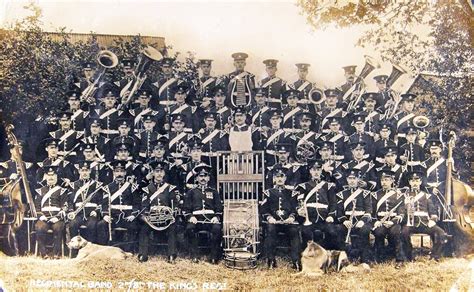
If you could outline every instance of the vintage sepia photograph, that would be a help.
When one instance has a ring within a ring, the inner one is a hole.
[[[474,291],[474,163],[473,158],[474,12],[472,0],[55,0],[0,0],[0,291],[340,291]]]

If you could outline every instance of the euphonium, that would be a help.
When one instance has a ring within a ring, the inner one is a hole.
[[[419,115],[413,118],[413,124],[416,128],[421,129],[423,129],[427,127],[430,123],[430,119],[427,117],[423,115]]]

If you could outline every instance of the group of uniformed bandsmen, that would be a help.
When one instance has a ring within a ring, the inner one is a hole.
[[[443,144],[436,136],[414,126],[416,95],[407,93],[400,96],[386,86],[387,74],[374,77],[379,92],[350,92],[361,80],[356,75],[356,66],[343,67],[347,82],[340,87],[324,90],[318,99],[314,99],[315,85],[306,79],[310,64],[296,64],[299,80],[289,83],[276,76],[278,60],[264,60],[268,77],[257,83],[254,75],[245,71],[246,53],[234,53],[233,57],[236,70],[228,75],[217,77],[211,76],[212,60],[199,60],[201,75],[198,80],[180,80],[173,71],[175,59],[164,57],[160,63],[161,73],[156,82],[147,77],[128,105],[124,101],[135,78],[134,72],[135,60],[122,59],[124,78],[115,82],[97,83],[94,96],[83,98],[83,92],[94,83],[95,63],[84,63],[84,79],[65,95],[69,107],[56,115],[57,124],[49,124],[49,132],[41,144],[47,158],[26,166],[35,168],[36,183],[30,179],[30,184],[36,188],[35,201],[38,215],[35,227],[40,256],[47,255],[45,243],[49,232],[53,231],[55,257],[59,255],[66,228],[70,237],[80,234],[91,242],[105,245],[123,240],[131,244],[126,249],[136,252],[133,242],[138,241],[138,257],[141,262],[148,260],[150,235],[155,232],[167,238],[169,262],[174,262],[178,253],[179,235],[184,233],[184,249],[194,261],[198,260],[198,230],[210,231],[210,261],[215,264],[221,256],[223,197],[216,182],[218,172],[212,158],[220,151],[265,151],[265,188],[260,203],[260,213],[264,227],[263,251],[271,268],[276,266],[275,251],[280,231],[290,238],[290,255],[295,269],[300,269],[300,253],[310,239],[329,249],[350,250],[350,256],[363,262],[372,261],[369,234],[375,235],[375,260],[382,261],[390,254],[400,263],[412,259],[410,235],[414,233],[429,233],[434,240],[431,256],[437,260],[441,255],[446,234],[437,224],[443,214],[443,185],[446,174],[446,162],[443,156]],[[173,210],[176,221],[163,231],[156,231],[143,220],[154,206],[167,206]],[[18,172],[14,162],[2,162],[2,177],[15,177]]]

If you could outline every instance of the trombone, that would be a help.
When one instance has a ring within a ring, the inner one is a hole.
[[[118,64],[118,58],[112,51],[106,50],[101,50],[97,55],[96,59],[97,63],[101,66],[101,69],[94,79],[94,80],[89,86],[84,89],[81,95],[80,102],[89,100],[95,93],[99,85],[101,80],[105,74],[106,70],[116,67]]]

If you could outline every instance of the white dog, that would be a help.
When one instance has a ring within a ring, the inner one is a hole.
[[[67,244],[70,249],[78,249],[79,251],[76,260],[91,259],[102,259],[100,260],[108,259],[123,260],[134,256],[131,253],[125,252],[121,249],[117,247],[100,245],[89,242],[85,239],[79,235],[72,238]]]
[[[302,271],[294,275],[299,276],[316,277],[321,276],[325,273],[332,269],[339,272],[343,268],[348,265],[348,261],[346,253],[343,251],[327,250],[322,247],[318,244],[310,240],[305,250],[303,251],[301,259],[302,267]]]

